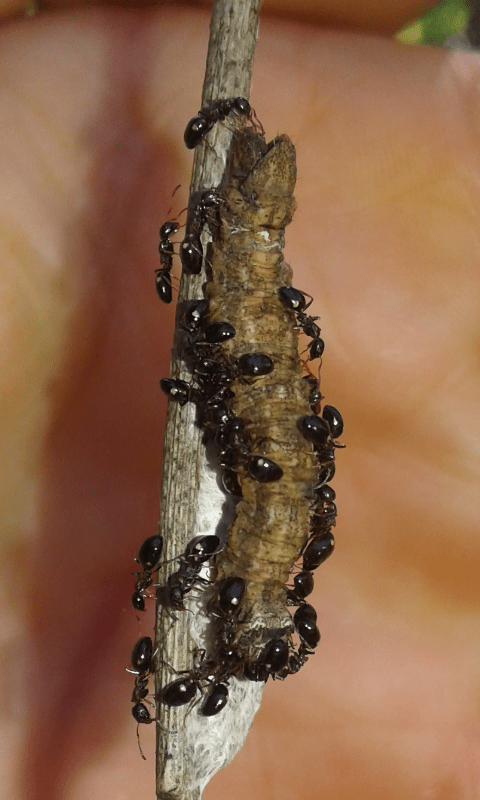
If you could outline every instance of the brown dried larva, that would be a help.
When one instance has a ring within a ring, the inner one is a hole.
[[[219,224],[214,236],[211,277],[204,290],[209,302],[209,321],[227,321],[235,326],[236,336],[222,345],[226,357],[237,359],[248,352],[265,353],[274,361],[274,371],[249,382],[237,380],[231,385],[235,395],[231,402],[233,411],[244,423],[252,453],[272,460],[283,470],[283,476],[276,482],[258,483],[243,470],[238,475],[244,497],[237,505],[237,516],[229,531],[227,544],[217,563],[217,581],[236,575],[247,582],[234,630],[234,642],[246,660],[254,659],[271,639],[290,635],[293,630],[292,619],[285,606],[285,586],[292,567],[308,538],[310,507],[317,474],[317,463],[312,444],[306,441],[297,427],[298,418],[312,413],[308,399],[309,388],[303,377],[302,365],[298,353],[298,335],[289,312],[279,299],[279,288],[291,284],[291,271],[283,259],[284,231],[296,208],[293,193],[296,177],[295,148],[287,136],[279,136],[268,145],[262,136],[251,129],[241,129],[234,134],[225,176],[219,187]]]

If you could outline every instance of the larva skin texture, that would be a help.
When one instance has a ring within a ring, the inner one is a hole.
[[[293,313],[285,308],[278,295],[279,287],[291,284],[291,270],[283,261],[284,229],[291,220],[296,205],[293,195],[296,177],[295,148],[287,136],[280,136],[267,146],[261,135],[250,129],[242,129],[235,134],[225,176],[218,190],[221,198],[218,228],[213,230],[212,275],[204,290],[210,302],[209,321],[230,321],[236,329],[236,336],[223,345],[224,352],[236,359],[246,353],[259,352],[267,354],[274,362],[274,372],[251,381],[236,380],[231,387],[236,394],[231,407],[245,423],[252,454],[267,456],[283,469],[283,478],[273,483],[258,483],[241,470],[238,474],[244,497],[237,506],[237,516],[229,532],[227,544],[217,562],[217,580],[232,576],[245,577],[247,584],[235,627],[234,641],[247,659],[254,659],[271,639],[291,634],[294,628],[285,603],[285,586],[292,567],[308,538],[310,507],[316,476],[316,458],[311,444],[304,439],[297,427],[298,418],[311,413],[306,382],[302,380],[302,367],[298,353],[298,334]]]

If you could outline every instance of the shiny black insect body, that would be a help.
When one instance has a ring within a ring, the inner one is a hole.
[[[164,378],[160,380],[160,387],[169,399],[179,403],[180,406],[184,406],[189,400],[193,399],[194,395],[190,385],[181,379]]]
[[[301,291],[289,286],[280,287],[279,294],[280,298],[284,306],[295,313],[298,325],[303,330],[304,334],[312,339],[312,341],[309,346],[309,362],[321,357],[324,351],[325,345],[324,341],[321,337],[321,331],[319,327],[316,323],[317,317],[313,317],[305,313],[313,301],[312,299],[307,303],[305,295]]]
[[[145,540],[142,544],[139,550],[138,556],[135,560],[143,567],[143,572],[139,573],[135,584],[135,590],[132,596],[132,604],[135,609],[141,611],[145,610],[145,590],[152,584],[153,580],[152,573],[158,569],[159,564],[163,547],[163,538],[158,535],[153,535]]]
[[[303,570],[308,572],[316,569],[333,553],[335,545],[333,534],[329,531],[328,533],[313,537],[309,542],[303,554]]]
[[[136,673],[136,678],[131,700],[134,705],[132,708],[132,714],[137,724],[137,740],[140,753],[143,759],[146,760],[140,744],[139,729],[139,724],[150,724],[153,720],[147,707],[142,701],[148,696],[148,685],[149,677],[152,671],[153,643],[151,637],[142,637],[136,643],[132,651],[131,658],[132,671]],[[154,549],[151,540],[155,537],[149,537],[139,550],[144,555],[148,554],[152,556]]]
[[[248,473],[253,479],[261,483],[265,483],[277,481],[281,479],[283,475],[283,471],[280,466],[271,460],[262,456],[251,456],[248,462]]]
[[[226,118],[232,112],[250,118],[252,112],[249,102],[245,98],[239,97],[233,98],[226,98],[214,101],[200,110],[197,116],[193,117],[187,125],[184,134],[184,140],[188,149],[194,149],[201,141],[204,136],[214,127],[215,123]]]
[[[287,666],[276,676],[277,678],[284,679],[289,675],[298,673],[307,661],[309,656],[313,654],[313,650],[308,648],[305,642],[301,641],[297,651],[290,654],[288,660]]]
[[[230,576],[222,581],[219,587],[216,606],[222,615],[229,616],[237,612],[244,594],[246,586],[244,579],[237,576]]]
[[[171,707],[178,707],[189,703],[195,696],[197,692],[197,683],[189,678],[180,678],[163,687],[158,694],[157,699],[162,703]]]
[[[294,625],[300,637],[309,649],[315,649],[320,641],[320,632],[316,624],[317,618],[317,614],[313,606],[306,603],[300,606],[295,613],[293,619]]]
[[[261,660],[267,672],[273,676],[277,673],[279,673],[287,666],[289,654],[289,645],[282,639],[278,639],[272,641],[268,647],[265,656]]]
[[[314,580],[312,572],[304,570],[296,574],[293,579],[293,589],[287,589],[287,605],[299,605],[303,603],[306,597],[310,595],[314,587]]]
[[[220,544],[219,538],[213,534],[195,536],[187,545],[183,554],[180,558],[177,571],[171,574],[168,579],[166,592],[169,605],[179,610],[183,610],[183,603],[185,595],[198,583],[207,582],[199,575],[202,565],[206,562],[217,552]]]
[[[200,715],[208,717],[213,716],[219,713],[225,706],[228,700],[228,687],[222,683],[215,683],[209,691],[205,700],[200,708]]]
[[[220,202],[220,197],[215,189],[209,189],[202,194],[199,202],[194,210],[188,225],[186,234],[180,246],[180,257],[183,269],[188,274],[200,274],[202,268],[203,258],[203,246],[201,240],[201,233],[206,224],[217,226],[218,222],[218,209]]]
[[[191,333],[195,333],[200,330],[209,310],[209,304],[208,300],[202,299],[193,301],[189,304],[184,313],[183,320],[183,325],[185,329]]]
[[[184,238],[180,246],[180,259],[184,270],[187,274],[192,275],[200,274],[203,260],[203,249],[199,235],[193,232],[188,232]]]
[[[309,388],[308,401],[311,407],[312,411],[316,414],[318,414],[320,409],[320,404],[323,397],[320,390],[319,385],[319,380],[312,375],[307,375],[303,379],[307,384]]]
[[[334,447],[343,447],[336,440],[343,432],[344,427],[342,418],[340,412],[332,406],[326,405],[322,413],[322,418],[316,415],[312,415],[301,417],[298,421],[298,427],[305,439],[313,443],[318,455],[323,457],[323,463],[328,459],[327,455],[331,454],[332,461],[334,457],[333,450]]]
[[[342,434],[344,430],[344,424],[343,419],[339,411],[334,407],[330,405],[325,405],[322,413],[322,417],[328,425],[333,439],[339,438]]]
[[[140,724],[150,724],[155,721],[151,716],[149,711],[145,704],[141,702],[137,702],[132,708],[132,715],[134,719],[137,723],[137,741],[140,754],[143,760],[146,760],[146,758],[141,747],[140,740],[139,732],[139,728]]]
[[[167,221],[160,229],[160,242],[159,246],[160,260],[161,267],[156,270],[156,286],[158,295],[163,302],[168,303],[172,302],[172,292],[171,273],[174,251],[170,236],[178,231],[178,225],[171,221]]]
[[[153,647],[152,639],[149,637],[142,637],[137,642],[132,650],[131,661],[132,669],[140,673],[150,672],[152,659]]]

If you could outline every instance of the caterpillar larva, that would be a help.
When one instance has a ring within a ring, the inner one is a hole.
[[[307,365],[322,356],[324,345],[315,317],[308,316],[306,295],[291,286],[291,271],[283,259],[284,233],[296,207],[293,194],[296,178],[295,148],[287,136],[280,136],[267,144],[262,133],[246,125],[234,132],[224,175],[217,189],[205,189],[192,215],[192,229],[187,231],[180,253],[185,270],[199,274],[204,254],[199,234],[207,226],[213,242],[205,257],[207,277],[203,299],[190,302],[182,318],[187,340],[182,354],[192,373],[192,382],[165,378],[160,384],[169,397],[183,405],[190,401],[197,404],[200,423],[217,443],[225,490],[239,499],[224,548],[214,554],[213,584],[208,604],[213,626],[209,649],[187,677],[164,686],[158,700],[171,706],[189,702],[206,682],[212,687],[203,715],[218,714],[227,702],[229,679],[233,676],[265,681],[269,675],[282,678],[299,670],[320,640],[315,609],[305,601],[313,588],[313,571],[331,554],[336,513],[335,492],[328,484],[335,472],[334,451],[344,426],[340,413],[328,405],[319,416],[322,397],[318,381]],[[186,126],[187,145],[194,147],[217,120],[202,112]],[[191,589],[197,574],[184,558],[177,573],[182,590]],[[306,361],[299,356],[299,331],[311,338]],[[221,106],[221,113],[241,108],[237,97]],[[286,585],[298,558],[304,559],[291,587]],[[295,648],[292,635],[299,634],[300,644]],[[298,606],[293,617],[288,606]]]
[[[237,507],[237,517],[230,530],[225,548],[217,560],[217,581],[236,575],[246,581],[233,642],[247,661],[255,660],[269,642],[293,633],[292,619],[286,607],[285,586],[292,568],[308,538],[310,510],[317,478],[317,460],[312,444],[306,441],[299,427],[299,421],[312,413],[309,401],[309,390],[298,353],[298,332],[292,322],[293,315],[282,302],[279,291],[291,283],[291,271],[283,259],[284,232],[296,206],[293,193],[296,177],[295,148],[287,136],[280,136],[267,146],[262,136],[251,129],[243,129],[234,134],[229,162],[223,181],[218,188],[219,202],[218,227],[213,230],[214,244],[211,259],[211,280],[206,284],[205,294],[209,301],[209,321],[227,321],[235,327],[236,335],[221,346],[226,357],[238,361],[250,353],[266,354],[273,363],[273,371],[252,380],[241,378],[229,384],[234,396],[231,401],[232,412],[244,423],[245,437],[254,455],[274,461],[283,473],[279,480],[260,482],[242,469],[238,475],[243,497]]]

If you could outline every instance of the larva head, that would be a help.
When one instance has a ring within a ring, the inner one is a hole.
[[[266,196],[270,195],[275,201],[270,208],[264,207],[257,209],[259,225],[283,229],[291,221],[296,204],[293,195],[296,179],[296,157],[294,145],[285,134],[276,138],[267,145],[268,149],[264,156],[255,162],[255,166],[243,183],[242,190],[246,195]]]

